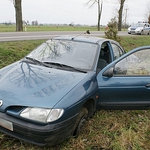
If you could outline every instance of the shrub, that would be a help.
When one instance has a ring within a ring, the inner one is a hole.
[[[112,39],[118,42],[120,42],[121,38],[117,35],[118,33],[117,27],[117,23],[116,18],[112,18],[110,22],[108,24],[105,31],[105,37],[109,39]]]

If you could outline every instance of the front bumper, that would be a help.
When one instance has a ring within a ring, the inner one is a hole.
[[[135,30],[131,30],[130,32],[131,34],[135,34]]]
[[[135,34],[141,34],[141,31],[135,31]]]
[[[6,134],[21,140],[23,140],[27,142],[42,146],[49,145],[47,146],[52,146],[57,144],[61,142],[73,134],[74,127],[76,119],[76,115],[69,119],[59,123],[55,124],[39,125],[27,122],[10,116],[4,113],[0,113],[0,118],[4,119],[12,123],[13,125],[13,131],[7,129],[1,126],[0,127],[0,132],[2,132]]]

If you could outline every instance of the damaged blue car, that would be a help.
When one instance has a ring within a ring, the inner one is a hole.
[[[62,36],[47,40],[22,59],[10,65],[0,69],[0,132],[4,133],[13,137],[38,145],[43,146],[47,145],[50,146],[55,145],[72,136],[76,136],[85,125],[86,121],[93,115],[96,110],[105,109],[148,109],[150,105],[150,70],[149,66],[150,62],[150,46],[140,47],[126,53],[118,43],[112,40],[108,39],[89,36]]]

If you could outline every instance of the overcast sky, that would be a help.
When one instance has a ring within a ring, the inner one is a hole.
[[[97,5],[95,5],[91,8],[85,4],[89,0],[22,0],[22,1],[23,20],[31,22],[37,19],[38,23],[44,23],[69,24],[74,21],[74,24],[91,25],[96,25],[97,23]],[[139,21],[145,21],[146,17],[146,13],[148,2],[148,0],[126,0],[124,7],[124,9],[127,9],[127,18],[126,22],[129,24],[138,22]],[[15,22],[15,10],[11,0],[0,0],[0,22]],[[118,0],[108,0],[104,0],[102,13],[101,22],[102,25],[106,25],[110,20],[112,18],[116,15],[116,10],[118,7]],[[111,2],[116,1],[116,3]]]

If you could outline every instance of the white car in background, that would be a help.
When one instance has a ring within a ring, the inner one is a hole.
[[[140,23],[137,23],[132,25],[128,28],[128,34],[135,34],[135,32],[136,28],[141,27],[144,25]]]
[[[147,23],[138,23],[131,25],[128,29],[128,34],[141,34],[142,29],[145,27],[148,27],[149,24]],[[147,26],[145,26],[145,25],[146,25]]]
[[[128,30],[128,34],[131,34],[131,27],[129,27]]]
[[[141,27],[137,27],[135,30],[135,34],[140,34],[138,35],[144,34],[148,34],[149,36],[150,32],[150,24],[146,23],[142,26]]]

